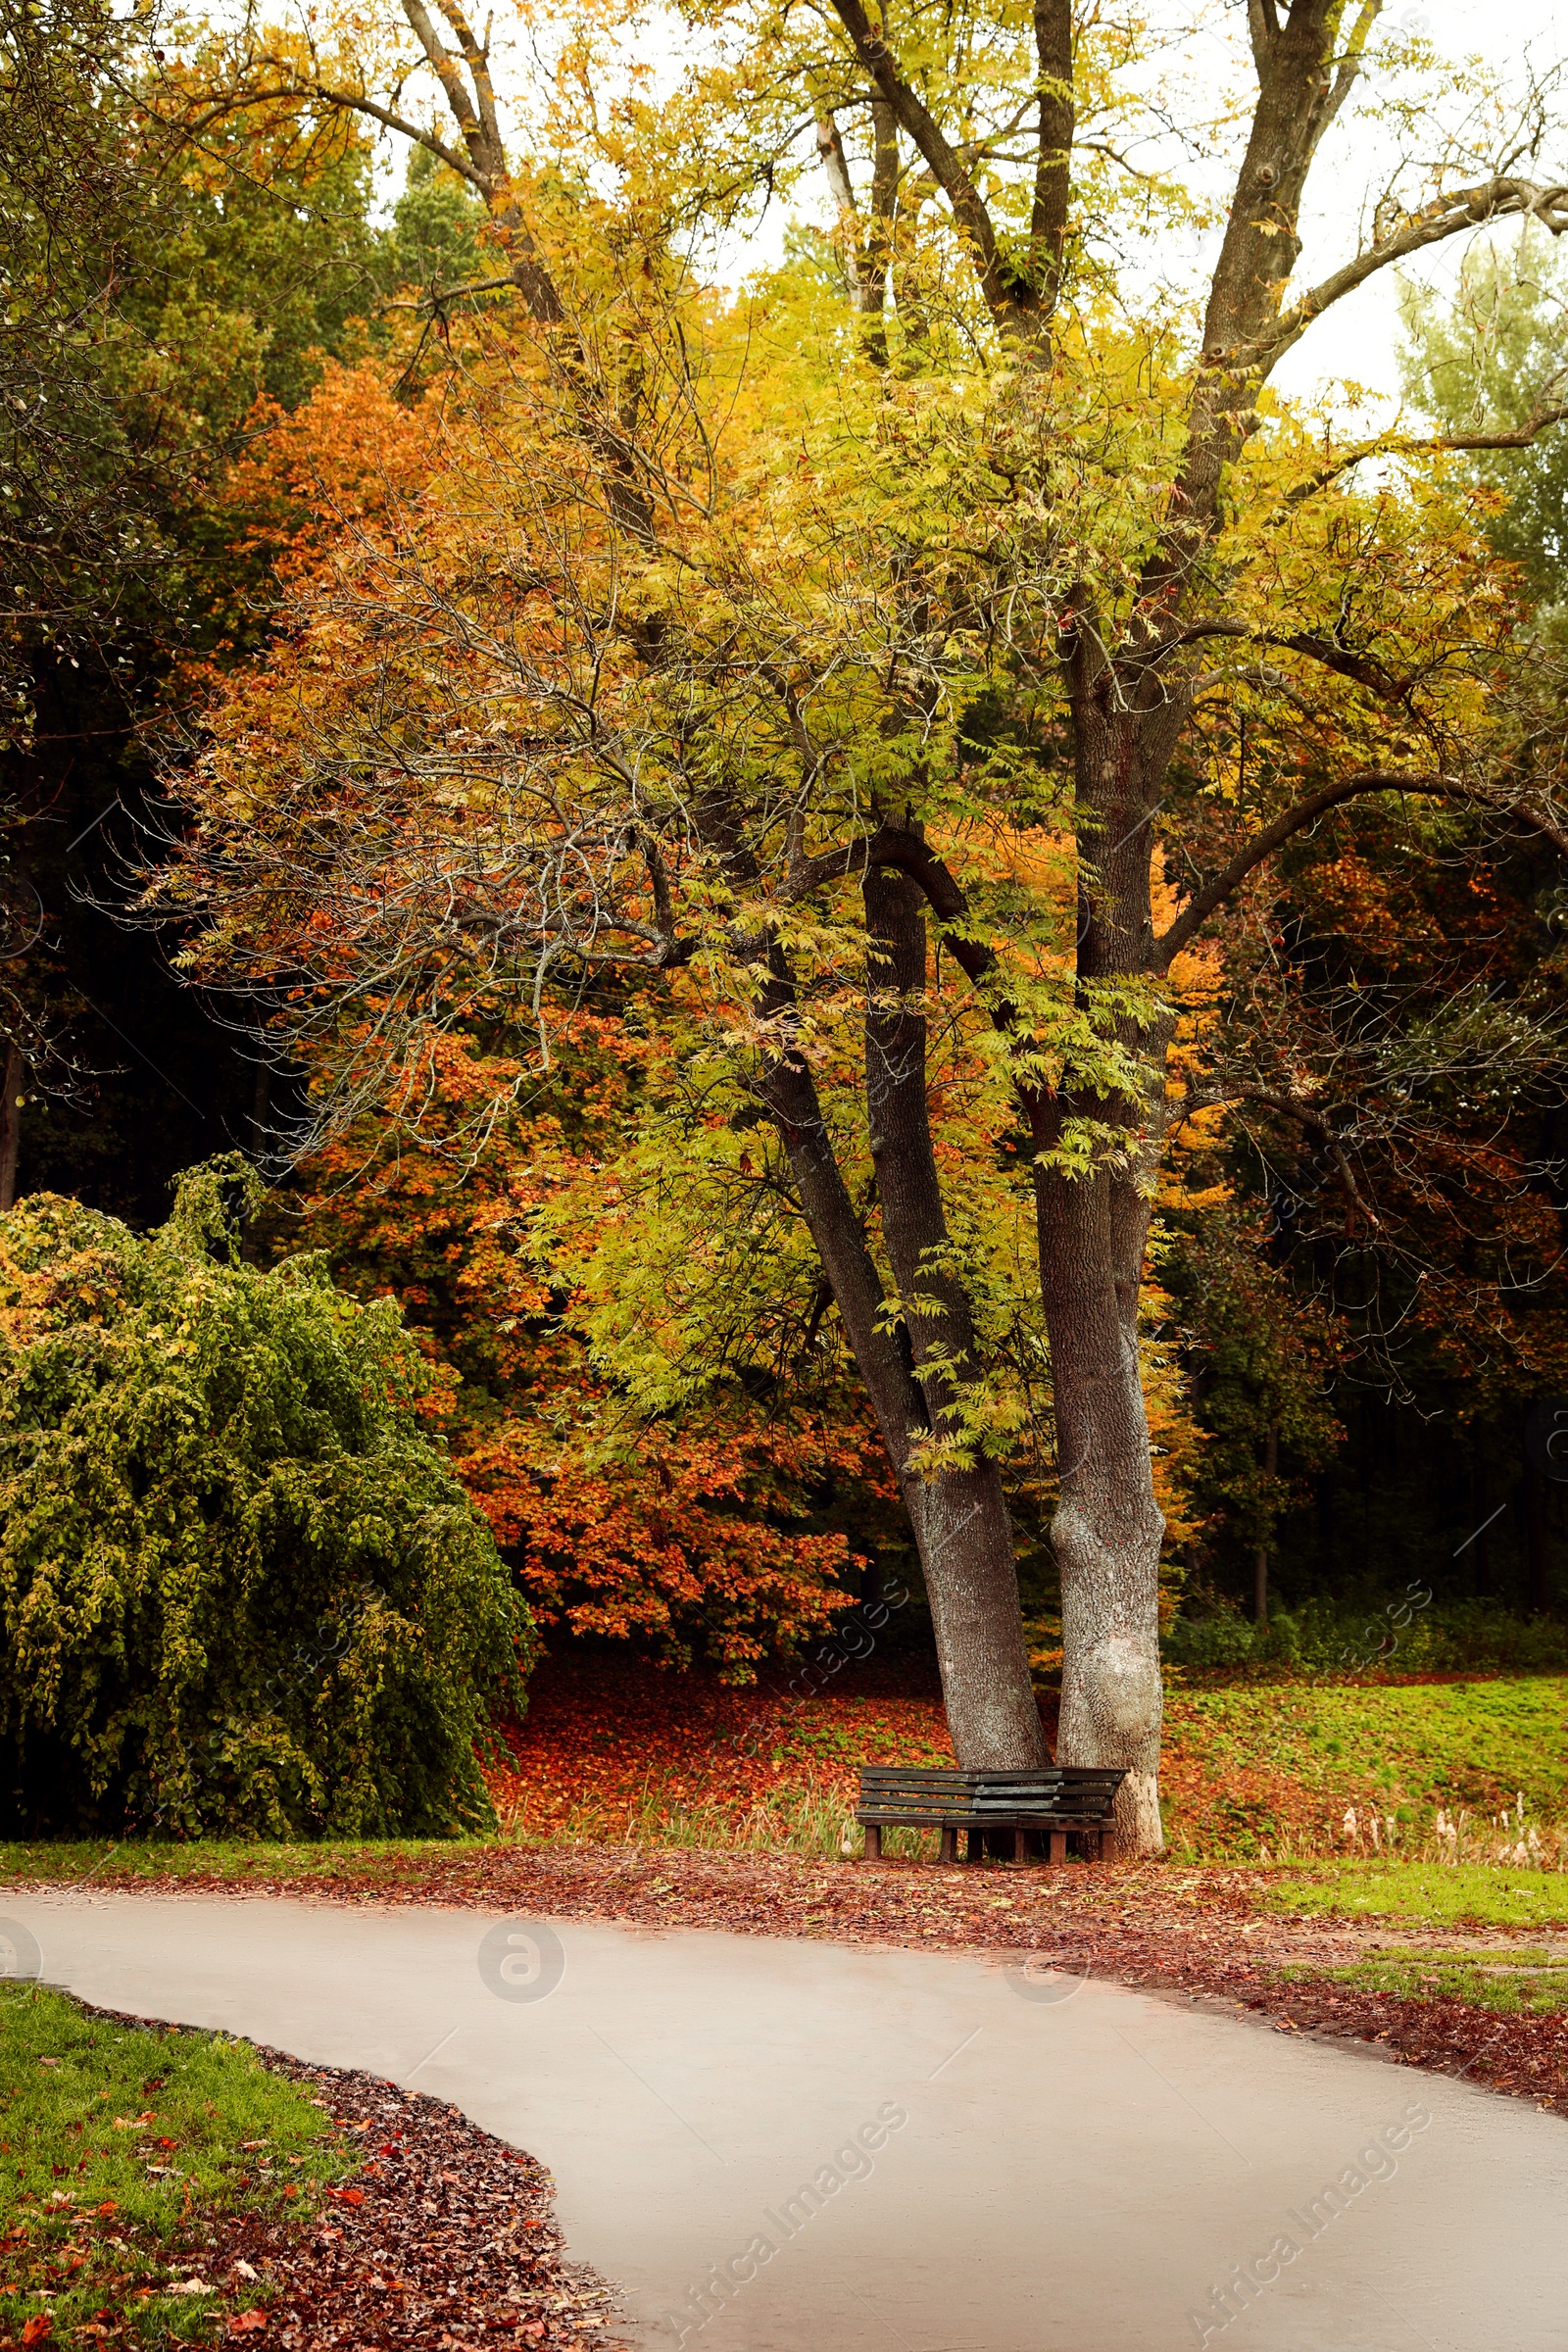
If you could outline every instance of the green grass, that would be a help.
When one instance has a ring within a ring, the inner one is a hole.
[[[212,1875],[227,1879],[282,1879],[304,1877],[374,1876],[402,1859],[453,1858],[495,1842],[487,1839],[270,1841],[261,1838],[178,1840],[89,1840],[0,1843],[0,1879],[69,1884]]]
[[[1281,1875],[1270,1883],[1261,1896],[1267,1907],[1298,1912],[1413,1919],[1438,1926],[1471,1923],[1482,1926],[1532,1927],[1568,1922],[1568,1874],[1556,1871],[1431,1863],[1330,1863],[1299,1874]]]
[[[1259,1771],[1305,1790],[1332,1795],[1365,1787],[1434,1803],[1485,1806],[1498,1792],[1524,1791],[1532,1813],[1550,1816],[1568,1809],[1568,1677],[1531,1674],[1464,1684],[1393,1686],[1247,1683],[1205,1688],[1188,1680],[1171,1691],[1166,1734],[1173,1759],[1200,1759],[1206,1778],[1220,1778],[1233,1766]]]
[[[1291,1968],[1280,1972],[1289,1981],[1329,1979],[1364,1990],[1417,2000],[1453,1999],[1503,2015],[1548,2014],[1568,2007],[1568,1957],[1540,1948],[1510,1949],[1505,1959],[1495,1952],[1446,1952],[1389,1946],[1348,1966],[1327,1969]]]
[[[85,2325],[121,2326],[147,2344],[211,2336],[220,2307],[227,2315],[259,2298],[202,2271],[217,2220],[239,2211],[308,2214],[354,2164],[326,2114],[296,2086],[265,2070],[249,2047],[220,2035],[119,2026],[43,1987],[11,1985],[0,1991],[0,2173],[6,2228],[0,2242],[0,2333],[69,2343]],[[192,2278],[224,2294],[170,2291]]]

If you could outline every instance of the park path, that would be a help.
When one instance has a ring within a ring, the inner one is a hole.
[[[571,2252],[623,2286],[639,2345],[725,2352],[1167,2352],[1205,2341],[1241,2352],[1556,2352],[1568,2344],[1568,2133],[1556,2118],[1455,2082],[1101,1982],[1013,1972],[973,1957],[417,1908],[375,1909],[278,1899],[26,1893],[0,1888],[0,1968],[9,1927],[35,1938],[41,1977],[112,2008],[236,2032],[317,2062],[368,2069],[441,2097],[551,2166]]]

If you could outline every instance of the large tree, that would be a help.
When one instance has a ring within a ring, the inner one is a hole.
[[[1308,175],[1360,78],[1378,8],[1251,0],[1250,93],[1216,262],[1192,313],[1108,268],[1110,246],[1199,211],[1178,171],[1157,181],[1125,166],[1150,67],[1135,30],[1074,23],[1067,1],[881,17],[840,0],[830,21],[716,11],[680,104],[555,115],[529,168],[507,155],[487,56],[459,8],[403,10],[448,121],[403,111],[393,53],[238,43],[213,108],[335,104],[408,132],[484,197],[505,276],[527,311],[511,339],[475,328],[443,480],[297,611],[292,648],[220,718],[191,849],[163,881],[163,901],[209,916],[192,967],[265,993],[336,1065],[342,1103],[400,1067],[417,1101],[420,1041],[471,985],[509,976],[542,1020],[557,985],[615,961],[664,979],[669,1011],[729,1045],[734,1077],[720,1124],[764,1120],[874,1409],[924,1563],[953,1735],[964,1761],[1023,1766],[1046,1752],[1027,1669],[983,1314],[973,1171],[938,1153],[931,1116],[933,1028],[956,1021],[1016,1119],[1009,1184],[1029,1188],[1056,1431],[1065,1761],[1124,1766],[1123,1845],[1158,1850],[1157,1506],[1139,1366],[1138,1314],[1187,952],[1269,858],[1375,794],[1565,847],[1540,738],[1507,717],[1509,601],[1440,454],[1494,435],[1346,442],[1272,397],[1267,379],[1319,316],[1394,264],[1506,216],[1568,226],[1568,191],[1537,163],[1546,134],[1539,105],[1490,161],[1450,138],[1437,168],[1396,167],[1361,249],[1311,287],[1291,292]],[[798,265],[739,313],[691,286],[676,234],[781,173],[796,116],[808,122],[831,187],[837,276]],[[1319,1115],[1288,1067],[1276,1092],[1305,1121]],[[954,1012],[933,952],[971,992]],[[593,26],[573,59],[592,86]]]

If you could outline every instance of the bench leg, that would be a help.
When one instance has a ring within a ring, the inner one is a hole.
[[[1031,1839],[1029,1831],[1021,1826],[1014,1826],[1014,1862],[1019,1863],[1027,1863],[1031,1858]]]
[[[943,1864],[956,1863],[957,1858],[956,1847],[957,1830],[950,1826],[943,1826],[940,1833],[939,1862]]]
[[[971,1863],[979,1863],[985,1859],[985,1833],[982,1829],[971,1828],[966,1831],[966,1860]]]
[[[1063,1831],[1053,1828],[1047,1834],[1048,1859],[1050,1864],[1054,1865],[1065,1862],[1067,1855],[1067,1834]]]
[[[864,1830],[864,1859],[878,1863],[881,1859],[881,1847],[882,1830],[880,1824],[866,1824]]]

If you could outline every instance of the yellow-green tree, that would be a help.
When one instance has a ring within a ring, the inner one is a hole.
[[[554,996],[635,970],[649,1013],[688,1038],[714,1155],[751,1134],[811,1252],[870,1398],[924,1563],[955,1742],[963,1761],[1021,1767],[1045,1753],[1024,1652],[1003,1462],[1020,1423],[1017,1373],[997,1368],[999,1237],[1028,1216],[1031,1290],[1049,1349],[1064,1649],[1060,1757],[1126,1769],[1118,1819],[1130,1851],[1159,1846],[1157,1586],[1160,1535],[1137,1322],[1188,950],[1276,853],[1364,795],[1402,795],[1410,854],[1425,855],[1428,802],[1472,835],[1530,826],[1563,850],[1548,748],[1509,712],[1513,599],[1447,453],[1486,436],[1344,442],[1269,394],[1270,373],[1323,312],[1395,263],[1499,217],[1568,220],[1539,106],[1486,157],[1453,133],[1437,168],[1396,170],[1366,243],[1314,286],[1292,291],[1303,192],[1363,73],[1378,8],[1253,0],[1218,259],[1188,308],[1106,256],[1203,213],[1182,172],[1132,172],[1127,148],[1155,125],[1147,36],[1053,1],[879,16],[844,0],[823,20],[736,7],[704,18],[680,100],[599,99],[607,24],[583,15],[526,160],[507,154],[485,52],[456,7],[406,21],[449,113],[442,126],[375,93],[393,59],[346,20],[335,65],[265,42],[231,57],[228,105],[338,101],[429,144],[483,196],[519,316],[455,324],[444,450],[426,488],[318,578],[270,667],[231,696],[196,780],[197,831],[154,896],[201,922],[192,968],[250,990],[311,1043],[326,1118],[391,1093],[416,1117],[431,1040],[487,990],[507,986],[548,1038]],[[822,249],[727,301],[688,267],[691,237],[783,175],[802,122],[826,171],[834,226]],[[1216,1063],[1211,1100],[1267,1099],[1335,1141],[1306,1050],[1275,1068]],[[960,1062],[973,1089],[972,1150],[943,1144],[943,1072]],[[1418,75],[1431,65],[1409,42],[1378,63]]]

